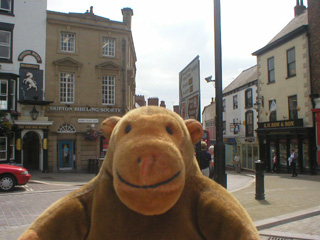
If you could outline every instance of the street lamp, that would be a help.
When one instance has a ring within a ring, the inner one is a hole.
[[[30,110],[30,114],[32,118],[32,120],[36,120],[38,117],[39,113],[40,112],[36,110],[35,105],[32,110],[31,112]]]
[[[225,171],[225,146],[223,142],[223,125],[222,112],[223,108],[222,103],[222,68],[221,33],[221,28],[220,5],[220,0],[214,0],[214,18],[215,52],[215,80],[216,102],[216,142],[214,148],[214,157],[215,161],[214,176],[214,180],[221,185],[227,189],[227,177]]]

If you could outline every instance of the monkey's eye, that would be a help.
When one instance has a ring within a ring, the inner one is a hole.
[[[166,130],[171,136],[173,133],[173,131],[171,127],[168,126],[167,125]]]
[[[126,134],[130,132],[131,130],[132,129],[130,124],[126,126],[125,131]]]

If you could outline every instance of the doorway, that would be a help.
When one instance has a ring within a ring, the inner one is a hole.
[[[36,132],[30,131],[24,135],[23,140],[23,167],[24,167],[29,170],[39,170],[39,169],[40,163],[39,165],[40,143],[39,136]]]
[[[62,169],[69,170],[73,169],[73,141],[59,141],[58,143],[59,155],[58,153],[59,159],[59,169]]]

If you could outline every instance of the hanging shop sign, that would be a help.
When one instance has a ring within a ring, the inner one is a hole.
[[[39,54],[36,52],[32,50],[26,50],[22,52],[21,52],[18,57],[18,61],[23,61],[26,56],[32,56],[36,59],[37,63],[42,63],[42,60]]]

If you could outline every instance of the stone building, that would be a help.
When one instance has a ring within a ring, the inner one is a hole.
[[[112,116],[121,116],[135,107],[135,94],[136,56],[131,29],[131,21],[133,14],[133,10],[129,8],[122,8],[123,22],[115,21],[95,15],[91,6],[90,11],[83,13],[64,13],[51,11],[47,12],[47,46],[46,69],[47,88],[46,97],[53,102],[46,110],[46,114],[53,123],[50,127],[48,139],[48,171],[85,171],[92,169],[93,159],[103,159],[108,149],[108,142],[100,133],[100,125],[105,118]]]
[[[273,168],[272,158],[275,154],[277,158],[277,166],[280,171],[290,171],[290,167],[287,160],[290,155],[290,150],[293,149],[298,153],[298,167],[300,172],[309,172],[314,161],[314,126],[312,113],[312,109],[310,75],[310,70],[308,22],[308,11],[301,1],[297,0],[297,4],[295,8],[295,16],[267,45],[252,54],[257,56],[258,74],[259,123],[257,131],[260,147],[260,159],[265,162],[267,171]]]

